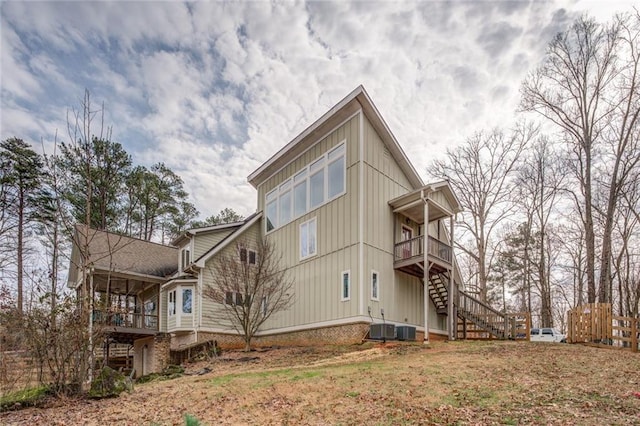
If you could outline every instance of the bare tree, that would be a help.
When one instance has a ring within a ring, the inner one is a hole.
[[[264,323],[274,314],[288,309],[294,301],[292,280],[288,278],[286,270],[281,267],[281,254],[277,253],[274,244],[266,240],[254,243],[243,241],[237,243],[236,250],[219,256],[213,261],[212,284],[204,288],[203,295],[218,304],[214,315],[217,320],[226,321],[243,337],[245,344],[245,351],[250,351],[252,338]]]
[[[640,13],[616,17],[611,25],[602,25],[587,17],[579,18],[569,30],[556,36],[549,46],[543,65],[529,75],[522,86],[521,110],[537,112],[559,128],[568,144],[572,158],[573,173],[579,185],[580,194],[576,196],[576,206],[580,213],[585,234],[587,290],[588,302],[594,302],[597,296],[600,302],[611,301],[610,287],[611,279],[611,238],[616,210],[624,185],[633,169],[637,168],[640,160],[638,131],[640,116]],[[599,279],[596,293],[596,233],[595,216],[599,212],[602,216],[602,237],[600,251]],[[595,194],[599,187],[604,196],[601,204],[597,202]]]
[[[460,199],[463,208],[462,221],[458,227],[473,240],[473,249],[458,244],[457,247],[473,259],[478,266],[478,289],[480,300],[487,300],[487,283],[490,272],[489,264],[493,256],[492,239],[499,223],[506,218],[513,207],[511,200],[511,178],[518,160],[524,148],[537,133],[537,129],[528,125],[520,124],[508,134],[500,130],[494,130],[488,133],[478,133],[472,137],[463,145],[453,150],[449,149],[444,160],[437,160],[428,169],[428,173],[436,178],[448,180]],[[455,240],[461,242],[465,240],[463,236]]]

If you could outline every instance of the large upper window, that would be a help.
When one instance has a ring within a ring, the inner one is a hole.
[[[309,164],[299,171],[291,178],[287,180],[265,195],[266,227],[267,232],[284,225],[327,202],[343,194],[346,187],[346,143],[343,142]]]

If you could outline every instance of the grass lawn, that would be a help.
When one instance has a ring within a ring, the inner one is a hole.
[[[224,353],[221,359],[189,366],[187,371],[196,371],[206,366],[212,369],[210,373],[136,385],[133,392],[116,399],[97,401],[57,400],[45,408],[32,408],[0,414],[0,424],[118,424],[147,425],[184,424],[185,414],[193,415],[204,424],[332,424],[341,425],[454,424],[577,424],[581,425],[640,424],[640,353],[575,345],[516,342],[436,342],[427,347],[417,344],[367,344],[349,347],[290,348],[253,352],[249,355],[237,352]]]

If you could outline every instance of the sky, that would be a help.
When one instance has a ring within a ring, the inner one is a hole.
[[[362,83],[420,175],[425,179],[427,165],[480,130],[514,126],[521,82],[542,60],[547,44],[556,33],[566,30],[574,19],[585,12],[605,23],[617,12],[628,12],[637,1],[557,1],[361,2],[204,2],[182,3],[166,1],[18,2],[0,0],[0,140],[15,136],[33,144],[37,152],[53,153],[53,140],[68,141],[67,118],[88,90],[94,107],[104,104],[106,125],[112,126],[112,140],[121,143],[136,163],[148,166],[162,161],[184,179],[186,190],[204,219],[228,206],[246,216],[256,210],[256,192],[245,180],[251,172]]]

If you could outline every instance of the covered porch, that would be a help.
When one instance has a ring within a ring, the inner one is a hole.
[[[394,214],[394,269],[420,278],[425,286],[424,297],[424,305],[425,331],[429,331],[428,319],[431,300],[439,314],[448,315],[448,331],[450,340],[454,340],[457,323],[454,305],[454,298],[448,295],[455,294],[456,286],[454,280],[455,260],[453,255],[454,237],[454,220],[461,207],[448,182],[444,181],[428,185],[396,198],[389,202]],[[425,343],[428,343],[428,332],[425,333]]]

